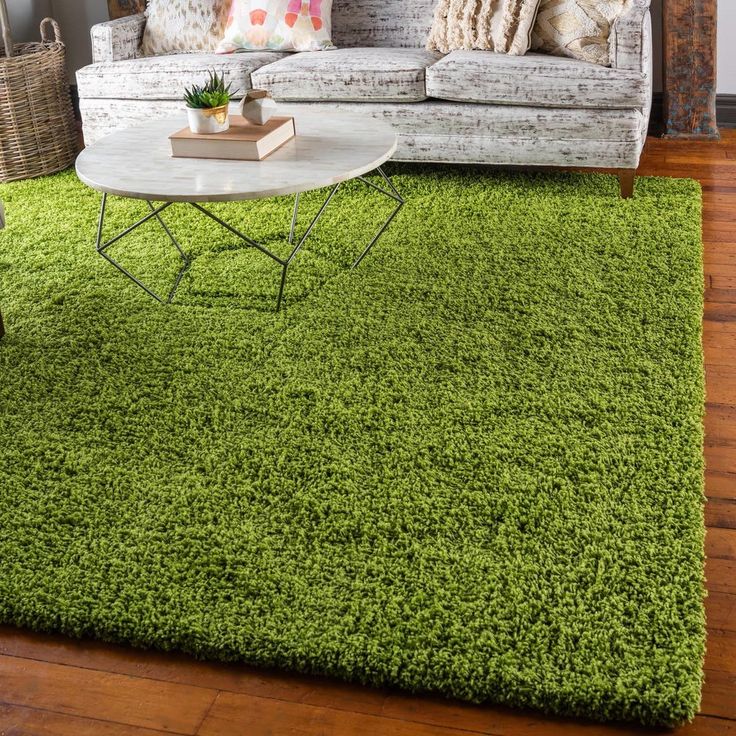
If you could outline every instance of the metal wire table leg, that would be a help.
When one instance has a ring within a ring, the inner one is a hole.
[[[305,233],[294,247],[291,253],[283,264],[282,273],[277,303],[276,311],[280,310],[289,266],[304,244],[314,228],[321,218],[324,212],[341,185],[338,182],[332,189],[308,227]],[[294,228],[297,214],[298,199],[297,199],[293,221]],[[293,232],[290,238],[290,243],[293,243]]]
[[[191,202],[191,206],[220,225],[224,228],[244,241],[247,246],[255,248],[273,260],[282,265],[284,264],[284,260],[280,258],[264,246],[253,240],[206,209],[201,204]]]
[[[146,202],[151,212],[105,243],[101,242],[107,203],[107,194],[103,193],[97,230],[96,250],[112,265],[160,303],[170,303],[175,295],[182,278],[190,265],[190,260],[162,218],[160,214],[170,207],[173,202],[166,202],[157,207],[151,202]],[[178,252],[183,264],[167,297],[162,297],[110,256],[107,249],[133,231],[152,219],[156,220]],[[299,193],[295,197],[288,240],[293,249],[287,258],[281,258],[266,247],[244,234],[198,203],[188,202],[192,207],[212,220],[243,241],[245,245],[256,249],[281,266],[281,276],[277,300],[276,311],[280,310],[282,304],[288,271],[289,267],[313,231],[340,187],[340,183],[334,185],[304,233],[300,238],[296,238],[300,200]],[[388,228],[406,202],[380,166],[376,171],[382,177],[383,185],[379,185],[363,176],[357,178],[362,182],[395,202],[396,206],[371,240],[354,262],[351,268],[356,268],[368,254]]]
[[[151,212],[108,241],[103,243],[102,238],[107,201],[107,193],[103,193],[98,222],[96,245],[97,252],[101,255],[118,270],[126,276],[160,303],[170,303],[173,299],[179,284],[190,264],[188,259],[181,247],[159,215],[171,206],[172,202],[167,202],[156,208],[151,202],[147,202]],[[145,223],[154,218],[157,220],[178,252],[183,264],[167,297],[162,297],[154,291],[141,280],[124,267],[107,253],[107,249]]]
[[[289,245],[293,244],[297,222],[300,197],[299,192],[295,196],[295,201],[291,223],[289,238]]]
[[[381,167],[380,166],[377,170],[388,187],[388,190],[375,184],[363,177],[357,177],[363,182],[374,189],[397,202],[397,205],[374,237],[352,265],[353,269],[357,267],[368,254],[387,229],[404,205],[405,201]]]
[[[159,223],[171,241],[175,246],[184,262],[188,265],[189,261],[186,255],[180,245],[174,237],[167,226],[164,222],[159,213],[155,211],[153,204],[148,200],[147,203],[152,212],[154,212]]]
[[[189,203],[196,209],[241,239],[250,247],[254,247],[276,262],[282,267],[282,271],[277,301],[276,311],[279,311],[282,303],[288,269],[289,266],[304,244],[323,214],[325,210],[339,188],[341,184],[334,185],[329,194],[303,235],[294,246],[289,256],[285,259],[280,258],[267,248],[230,225],[198,203]],[[293,245],[295,237],[299,204],[299,195],[296,195],[289,237],[289,243]]]

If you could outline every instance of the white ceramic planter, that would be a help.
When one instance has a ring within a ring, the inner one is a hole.
[[[275,101],[269,96],[261,96],[254,98],[252,93],[267,95],[267,93],[259,91],[252,91],[243,98],[240,104],[241,113],[243,117],[251,123],[257,125],[263,125],[271,119],[275,113],[277,107]]]
[[[228,114],[228,105],[217,108],[201,109],[187,108],[188,119],[190,129],[193,133],[206,135],[220,133],[227,131],[230,126]]]

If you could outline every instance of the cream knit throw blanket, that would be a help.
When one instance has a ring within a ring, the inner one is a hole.
[[[522,56],[530,48],[531,34],[540,0],[438,0],[435,12],[433,24],[427,44],[428,49],[446,53],[460,49],[481,49]]]

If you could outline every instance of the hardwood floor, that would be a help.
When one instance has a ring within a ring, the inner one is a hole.
[[[708,401],[706,423],[707,497],[707,556],[709,640],[702,710],[695,722],[675,731],[649,730],[623,725],[606,726],[493,707],[478,707],[437,698],[417,697],[393,691],[378,691],[324,679],[195,661],[183,656],[133,650],[91,641],[78,641],[0,626],[0,736],[153,736],[164,733],[209,736],[408,736],[493,734],[497,736],[561,736],[669,733],[675,736],[736,736],[736,131],[725,131],[720,143],[649,139],[639,174],[695,177],[703,183],[706,298],[704,329]]]

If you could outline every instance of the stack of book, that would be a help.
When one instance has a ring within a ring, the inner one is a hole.
[[[254,125],[241,116],[231,116],[229,131],[207,135],[195,134],[187,127],[170,136],[173,157],[212,159],[245,160],[262,160],[290,140],[295,137],[295,126],[293,117],[273,117],[263,125]]]

